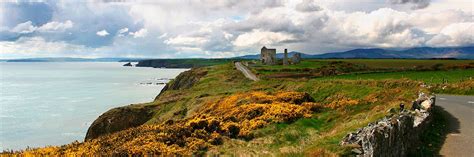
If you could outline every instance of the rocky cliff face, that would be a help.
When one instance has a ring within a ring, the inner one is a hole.
[[[431,114],[431,106],[434,105],[434,97],[430,98],[423,94],[420,94],[420,97],[414,102],[418,102],[421,108],[413,111],[406,110],[401,112],[401,113],[390,117],[386,117],[378,121],[347,135],[340,144],[345,145],[349,145],[353,147],[352,152],[358,156],[370,157],[374,156],[379,157],[392,157],[407,156],[410,151],[413,151],[417,144],[419,137],[427,127],[432,119]]]
[[[201,68],[196,68],[181,73],[173,80],[166,84],[164,88],[162,89],[160,93],[155,99],[155,101],[159,99],[159,98],[165,91],[169,90],[173,90],[186,89],[191,87],[197,82],[204,76],[207,74],[207,71]]]
[[[85,140],[90,140],[106,134],[112,133],[130,128],[139,126],[145,123],[152,118],[155,111],[159,109],[157,105],[131,105],[122,107],[114,108],[106,112],[97,118],[92,124],[89,128],[86,135]],[[208,73],[202,68],[192,69],[193,70],[186,71],[178,75],[174,80],[170,82],[164,87],[160,93],[154,100],[158,100],[160,95],[162,95],[165,91],[170,90],[176,90],[189,88],[193,86],[199,79]]]
[[[143,124],[149,120],[153,114],[153,110],[157,107],[155,106],[141,106],[137,105],[137,106],[132,105],[130,106],[126,106],[122,107],[114,108],[106,112],[97,118],[88,129],[85,139],[85,141],[93,139],[106,134],[112,133],[129,128],[138,126]]]

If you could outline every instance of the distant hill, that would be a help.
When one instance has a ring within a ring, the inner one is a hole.
[[[130,62],[139,61],[145,59],[129,58],[73,58],[65,57],[62,57],[58,58],[36,58],[16,59],[6,59],[1,61],[12,62]]]
[[[314,55],[302,53],[302,58],[319,58],[323,59],[328,58],[402,58],[419,59],[442,58],[470,59],[474,59],[474,47],[464,47],[442,48],[420,47],[418,48],[414,48],[403,50],[392,50],[376,48],[368,49],[357,49],[341,52],[336,52]],[[259,54],[255,55],[249,55],[237,57],[235,58],[250,59],[259,59]],[[283,58],[283,53],[277,54],[277,58]],[[291,52],[288,54],[290,58],[295,52]]]

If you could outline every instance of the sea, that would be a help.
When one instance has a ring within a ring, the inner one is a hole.
[[[151,102],[168,81],[187,69],[173,69],[138,67],[123,67],[124,63],[114,62],[0,62],[0,150],[15,150],[53,145],[61,145],[70,143],[74,141],[83,141],[88,128],[97,117],[111,108],[138,103]]]

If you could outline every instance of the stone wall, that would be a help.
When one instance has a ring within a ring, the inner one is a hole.
[[[414,103],[416,110],[404,110],[397,114],[390,116],[388,116],[376,122],[368,124],[369,125],[354,132],[349,134],[342,140],[341,145],[349,145],[355,148],[351,150],[356,156],[373,157],[371,156],[380,157],[394,157],[407,156],[409,152],[414,150],[417,146],[419,139],[419,137],[429,125],[432,119],[431,114],[431,109],[435,102],[435,97],[429,97],[421,92],[418,99]]]

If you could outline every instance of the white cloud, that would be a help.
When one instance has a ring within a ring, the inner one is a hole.
[[[430,4],[431,0],[391,0],[389,1],[393,4],[413,4],[412,10],[413,9],[422,9],[428,7]]]
[[[474,43],[474,22],[468,22],[464,23],[459,23],[451,24],[442,29],[441,32],[431,39],[428,43],[431,46],[439,47],[444,46],[458,46],[472,44]]]
[[[74,24],[73,23],[72,21],[68,20],[63,23],[55,21],[50,22],[43,25],[37,29],[38,31],[45,32],[50,32],[63,31],[67,29],[72,28]]]
[[[65,55],[64,52],[68,52],[70,56],[78,55],[81,53],[85,52],[86,47],[79,45],[75,45],[64,42],[47,42],[44,38],[40,37],[23,37],[16,41],[0,41],[0,49],[3,51],[0,51],[1,56],[40,56],[47,57],[56,56],[56,57]]]
[[[143,28],[135,32],[129,32],[129,35],[131,35],[135,38],[139,38],[146,37],[146,36],[148,33],[147,29],[143,29]]]
[[[109,35],[109,34],[106,30],[103,30],[99,31],[95,34],[102,37]]]
[[[0,26],[0,40],[16,40],[23,37],[41,37],[48,42],[82,44],[97,48],[97,51],[111,52],[125,49],[129,52],[149,55],[182,57],[195,56],[224,56],[241,55],[247,53],[255,53],[261,46],[265,45],[310,53],[320,53],[347,50],[355,48],[379,47],[394,48],[429,46],[460,46],[473,45],[472,34],[472,26],[474,13],[471,0],[330,0],[264,0],[260,1],[242,0],[215,1],[211,0],[186,0],[182,1],[161,1],[142,3],[89,3],[59,2],[58,6],[86,5],[75,11],[64,9],[59,11],[55,10],[51,20],[40,26],[35,26],[38,20],[31,20],[20,24]],[[77,12],[94,11],[93,15],[85,20],[81,17],[76,17]],[[119,36],[131,36],[126,38],[100,38],[111,34]],[[114,19],[103,25],[104,19]],[[98,22],[102,24],[92,27],[87,27]]]
[[[128,28],[123,28],[119,30],[117,31],[119,32],[117,32],[119,36],[124,36],[124,34],[128,32]]]
[[[34,26],[33,26],[31,21],[26,21],[28,22],[21,23],[17,25],[12,29],[11,28],[11,32],[23,34],[31,33],[35,31],[38,28]]]
[[[191,37],[179,35],[179,36],[172,38],[169,39],[164,41],[164,43],[170,45],[178,47],[198,47],[208,41],[209,40],[203,37]]]
[[[55,21],[50,22],[42,25],[39,27],[33,25],[31,21],[29,21],[22,23],[19,24],[12,29],[11,32],[17,33],[24,34],[32,33],[36,31],[41,32],[61,32],[65,30],[73,27],[73,22],[69,20],[68,20],[63,23]]]
[[[322,9],[322,8],[317,5],[314,1],[315,0],[303,0],[302,2],[296,5],[295,9],[302,12],[309,12],[318,11]]]
[[[266,31],[258,30],[254,30],[254,31],[240,35],[237,37],[233,43],[235,46],[244,47],[253,46],[268,45],[279,44],[280,42],[284,42],[294,40],[296,39],[290,34],[270,32]]]
[[[166,38],[168,35],[168,33],[165,33],[161,35],[157,38],[161,39]]]

